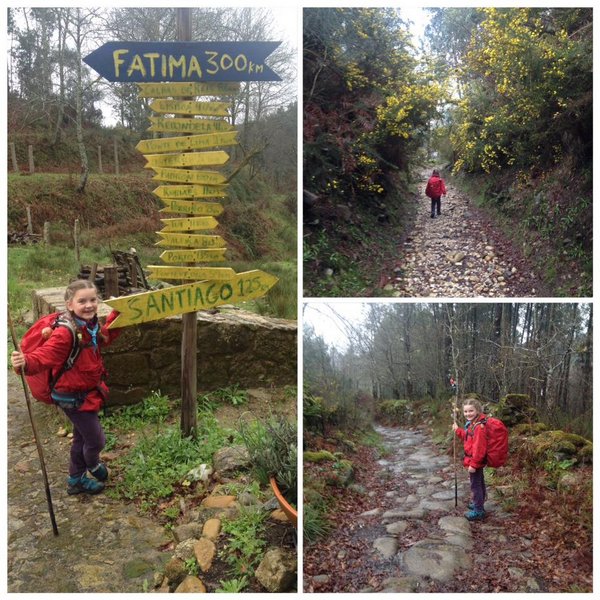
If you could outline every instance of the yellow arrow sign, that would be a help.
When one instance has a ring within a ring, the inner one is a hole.
[[[185,133],[209,133],[217,131],[231,131],[234,127],[223,119],[204,119],[182,118],[148,117],[152,124],[148,131],[176,132]]]
[[[163,239],[156,243],[155,246],[168,247],[199,248],[225,248],[225,241],[221,236],[212,235],[167,233],[157,232]]]
[[[161,199],[162,203],[166,206],[158,212],[165,213],[188,214],[202,216],[219,216],[224,210],[222,205],[218,203],[206,202],[194,202],[170,199]]]
[[[156,168],[156,175],[152,178],[153,180],[168,181],[186,183],[213,184],[220,184],[226,182],[226,178],[222,173],[215,171],[199,171],[171,168]]]
[[[173,266],[149,265],[148,268],[150,272],[148,276],[152,279],[163,280],[185,280],[200,281],[204,280],[219,281],[228,280],[235,276],[235,272],[233,269],[224,267],[189,267]]]
[[[139,97],[146,98],[157,98],[196,96],[215,95],[234,95],[239,92],[240,84],[236,82],[211,82],[201,83],[186,82],[182,83],[138,83],[140,90]]]
[[[224,254],[227,248],[216,248],[218,249],[172,250],[166,250],[161,253],[160,257],[163,262],[170,264],[188,262],[222,262],[226,260]]]
[[[158,113],[211,116],[221,116],[225,117],[229,116],[228,108],[231,106],[226,102],[203,102],[179,100],[158,99],[150,103],[150,107],[153,111]]]
[[[144,155],[148,162],[144,168],[171,167],[188,167],[195,166],[224,165],[229,159],[229,155],[223,151],[211,151],[207,152],[197,152],[181,154],[160,154]]]
[[[111,308],[121,313],[108,328],[118,328],[161,319],[170,316],[211,308],[225,304],[251,300],[262,296],[279,280],[273,275],[257,270],[237,274],[227,281],[210,281],[181,285],[105,301]]]
[[[206,185],[168,185],[160,186],[154,189],[153,193],[163,199],[203,198],[208,197],[223,197],[227,195],[227,184],[218,186]]]
[[[181,218],[165,219],[161,219],[161,222],[165,225],[161,232],[177,232],[214,229],[218,226],[218,221],[211,216],[204,216],[200,217]]]
[[[136,149],[142,153],[179,152],[190,150],[197,150],[221,146],[231,146],[237,144],[237,131],[226,131],[188,136],[142,140],[137,144]]]

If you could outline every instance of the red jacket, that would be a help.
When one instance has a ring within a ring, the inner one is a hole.
[[[487,445],[487,440],[484,426],[480,425],[481,421],[486,418],[486,415],[480,414],[469,424],[467,428],[458,428],[455,433],[463,441],[465,457],[464,455],[463,466],[468,467],[480,468],[486,465]]]
[[[446,190],[444,181],[440,177],[432,176],[428,181],[425,193],[428,197],[433,198],[438,198],[446,194]]]
[[[101,327],[97,335],[98,347],[88,346],[91,341],[91,337],[85,326],[76,328],[80,337],[81,350],[72,368],[62,375],[55,386],[57,392],[72,392],[89,391],[79,411],[98,412],[108,394],[108,388],[103,380],[106,373],[100,352],[100,347],[108,345],[117,338],[120,333],[120,329],[108,330],[108,324],[114,320],[119,313],[113,311],[107,319],[105,325]],[[48,368],[52,368],[52,376],[56,375],[70,354],[72,342],[72,333],[65,327],[56,327],[47,341],[35,350],[25,355],[26,361],[26,373],[33,375]],[[103,342],[101,335],[109,341]]]

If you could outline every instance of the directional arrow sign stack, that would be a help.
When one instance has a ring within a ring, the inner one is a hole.
[[[230,268],[197,263],[221,263],[225,261],[225,239],[211,232],[219,226],[216,217],[224,211],[219,199],[227,197],[228,182],[224,174],[213,169],[226,164],[230,156],[222,148],[237,145],[236,132],[228,120],[230,103],[222,100],[238,93],[240,81],[280,80],[263,62],[280,43],[272,42],[212,43],[183,42],[171,43],[148,42],[109,42],[85,58],[85,62],[110,81],[137,82],[140,89],[140,97],[151,98],[150,107],[157,115],[150,117],[150,132],[162,132],[172,136],[143,140],[137,146],[147,160],[146,167],[155,171],[154,178],[161,184],[153,191],[165,205],[161,212],[175,214],[175,218],[162,219],[163,226],[157,246],[170,248],[160,255],[166,265],[149,265],[151,279],[194,282],[112,300],[105,302],[121,313],[110,327],[122,327],[263,296],[277,281],[276,277],[260,271],[236,273]]]

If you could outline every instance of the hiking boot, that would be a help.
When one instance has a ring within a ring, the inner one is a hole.
[[[107,468],[104,463],[100,462],[94,469],[90,469],[90,474],[96,479],[103,482],[107,480],[109,473]]]
[[[431,218],[434,218],[435,216],[435,214],[433,213],[431,213]]]
[[[464,514],[465,518],[469,521],[482,520],[484,519],[486,514],[484,510],[477,510],[473,508]]]
[[[100,493],[105,487],[103,483],[87,477],[84,474],[80,476],[70,476],[68,479],[68,483],[67,494],[72,495],[81,493],[94,494]]]

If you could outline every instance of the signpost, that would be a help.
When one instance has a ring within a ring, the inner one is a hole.
[[[151,98],[150,107],[158,116],[151,116],[149,132],[172,133],[172,137],[142,140],[136,147],[147,159],[147,167],[157,172],[153,179],[168,182],[153,190],[165,206],[161,211],[183,216],[161,220],[164,226],[156,246],[172,248],[160,254],[165,265],[150,266],[151,277],[164,280],[190,280],[194,282],[135,295],[108,300],[107,304],[120,313],[109,327],[124,327],[181,314],[183,327],[181,345],[182,359],[181,382],[182,405],[181,424],[183,435],[192,435],[196,428],[196,382],[197,311],[222,305],[261,297],[277,282],[277,278],[259,270],[236,274],[232,268],[195,264],[225,261],[225,241],[221,236],[200,234],[193,232],[216,229],[218,223],[214,217],[224,212],[219,202],[201,200],[226,198],[228,179],[219,171],[197,170],[197,167],[223,166],[230,156],[220,148],[236,145],[237,132],[229,121],[229,103],[222,98],[238,94],[241,81],[280,81],[279,77],[264,63],[281,42],[191,42],[190,8],[178,8],[178,42],[109,42],[82,59],[107,80],[113,82],[138,83],[141,98]]]
[[[222,204],[211,202],[192,202],[181,200],[165,199],[161,199],[165,207],[159,211],[181,214],[206,215],[218,216],[224,211]]]
[[[166,167],[210,166],[220,166],[226,163],[229,159],[229,155],[223,151],[212,151],[207,152],[197,152],[178,154],[158,154],[144,155],[148,162],[145,168]]]
[[[110,327],[123,327],[161,319],[166,317],[213,308],[220,305],[249,300],[263,296],[277,281],[276,277],[259,270],[254,270],[249,272],[239,273],[224,281],[207,281],[176,286],[129,296],[107,300],[106,304],[120,313]]]

